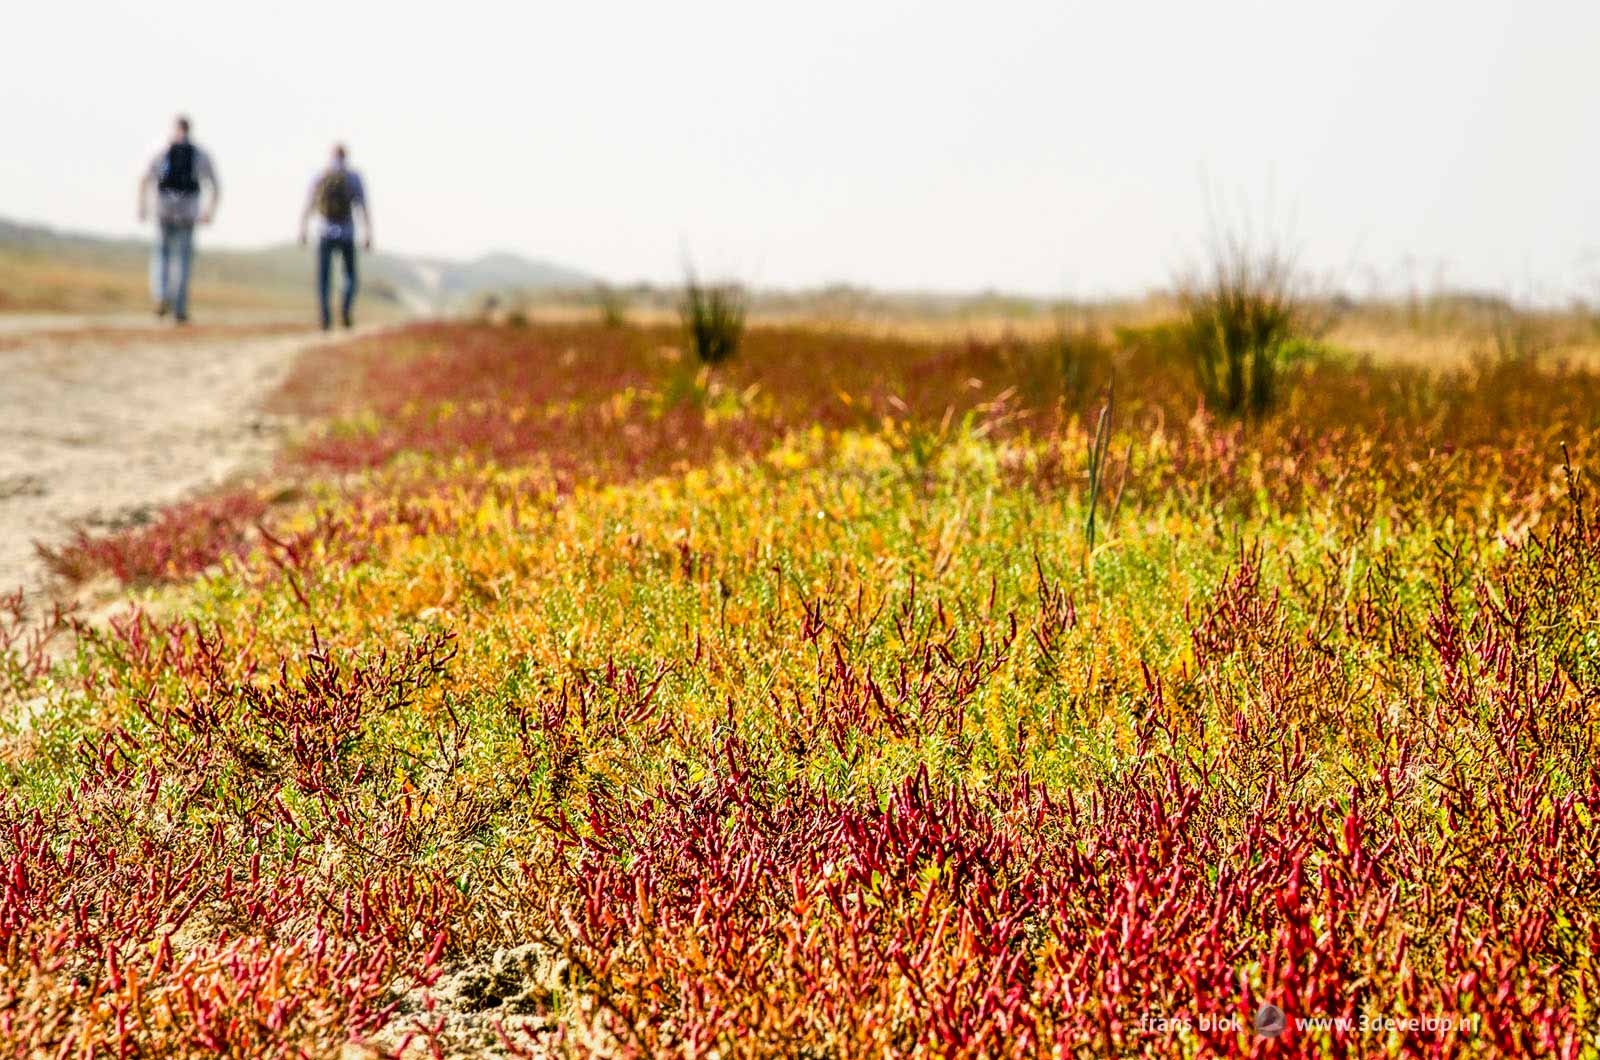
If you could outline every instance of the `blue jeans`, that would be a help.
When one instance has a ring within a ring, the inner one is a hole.
[[[179,321],[187,318],[188,291],[193,252],[194,224],[164,221],[159,224],[159,234],[153,249],[151,263],[151,293],[156,301],[171,308]]]
[[[331,323],[330,294],[332,261],[336,251],[343,260],[342,319],[348,324],[357,288],[356,248],[353,236],[340,238],[324,235],[319,239],[317,280],[322,324],[327,328]]]

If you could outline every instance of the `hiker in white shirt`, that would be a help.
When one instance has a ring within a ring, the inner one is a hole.
[[[210,224],[220,199],[220,186],[210,156],[190,140],[190,120],[180,115],[175,121],[171,142],[156,155],[142,176],[139,184],[137,213],[142,222],[148,217],[153,186],[158,230],[151,259],[151,289],[158,317],[170,311],[179,325],[188,321],[188,290],[192,261],[195,224]],[[209,188],[208,201],[202,205],[202,188]]]

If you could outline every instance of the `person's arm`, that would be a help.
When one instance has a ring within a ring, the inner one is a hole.
[[[155,164],[151,163],[145,167],[138,185],[136,211],[139,222],[144,222],[148,216],[149,204],[151,194],[151,188],[155,178]]]
[[[307,241],[309,223],[316,209],[319,178],[312,181],[308,191],[305,204],[300,217],[298,235],[298,240],[301,245],[305,245]]]
[[[220,182],[217,177],[214,165],[211,160],[209,154],[204,155],[205,181],[209,189],[209,203],[202,212],[199,219],[204,224],[210,224],[213,220],[220,201]]]
[[[372,217],[365,188],[364,179],[359,173],[353,173],[349,176],[354,182],[352,207],[360,210],[362,226],[364,233],[363,248],[370,251],[373,244],[373,234]]]

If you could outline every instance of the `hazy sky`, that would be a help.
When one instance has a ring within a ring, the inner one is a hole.
[[[248,245],[291,238],[306,187],[334,138],[345,138],[369,185],[381,245],[457,257],[503,247],[621,279],[675,277],[686,246],[705,270],[772,286],[844,281],[903,288],[1004,289],[1086,296],[1165,283],[1204,243],[1209,186],[1234,215],[1290,234],[1304,261],[1355,289],[1444,279],[1523,295],[1600,292],[1600,3],[1537,0],[1062,2],[915,3],[878,0],[515,4],[457,0],[412,15],[395,3],[63,2],[14,4],[7,13],[0,76],[0,215],[82,229],[133,232],[135,176],[181,108],[221,171],[225,199],[210,242]]]

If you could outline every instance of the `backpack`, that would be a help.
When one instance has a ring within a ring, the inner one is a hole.
[[[187,195],[199,194],[200,188],[196,173],[196,149],[191,143],[179,142],[169,145],[161,171],[158,186],[161,191]]]
[[[322,177],[317,187],[315,199],[318,212],[328,221],[341,224],[351,223],[354,200],[353,190],[345,172],[341,170],[331,170]]]

